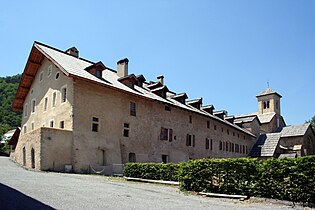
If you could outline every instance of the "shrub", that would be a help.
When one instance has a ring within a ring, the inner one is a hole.
[[[161,163],[127,163],[124,169],[124,175],[130,177],[141,178],[148,179],[163,180],[174,181],[178,181],[178,170],[180,166],[180,164],[168,163],[165,164]]]
[[[286,200],[297,202],[302,202],[306,204],[315,204],[315,156],[310,156],[293,159],[276,159],[260,160],[249,158],[213,159],[208,159],[192,160],[185,163],[176,164],[172,163],[163,164],[159,163],[128,163],[125,167],[125,176],[149,179],[179,181],[181,190],[201,192],[207,192],[231,194],[238,194],[252,196],[256,196]]]

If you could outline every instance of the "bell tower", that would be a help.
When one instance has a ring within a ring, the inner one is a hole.
[[[280,116],[281,116],[280,107],[280,100],[282,97],[280,94],[274,91],[270,88],[268,88],[257,95],[256,96],[256,97],[258,101],[258,114],[272,113],[273,112]]]

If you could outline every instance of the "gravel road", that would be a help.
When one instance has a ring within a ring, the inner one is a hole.
[[[274,210],[281,209],[294,209],[290,206],[282,204],[273,204],[264,202],[238,201],[210,198],[179,192],[177,187],[143,183],[137,183],[124,181],[123,179],[92,175],[86,175],[40,172],[26,170],[14,163],[8,157],[0,157],[0,209],[138,209],[200,209],[218,209],[222,210],[239,209],[270,209]]]

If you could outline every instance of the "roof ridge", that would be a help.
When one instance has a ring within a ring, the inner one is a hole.
[[[41,45],[43,46],[59,52],[72,57],[88,62],[92,64],[95,64],[95,62],[89,60],[81,57],[78,57],[78,58],[71,55],[64,51],[62,51],[62,50],[48,45],[40,42],[38,41],[34,41],[34,44],[32,45],[39,44],[37,45]]]

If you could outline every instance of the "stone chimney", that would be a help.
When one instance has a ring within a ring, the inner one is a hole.
[[[122,59],[117,62],[117,74],[119,77],[123,77],[128,75],[128,64],[129,60],[126,58]]]
[[[77,58],[79,57],[79,52],[76,47],[72,47],[65,51],[66,53],[71,55]]]
[[[160,82],[163,86],[164,84],[164,77],[165,76],[161,75],[157,77],[159,83]]]

